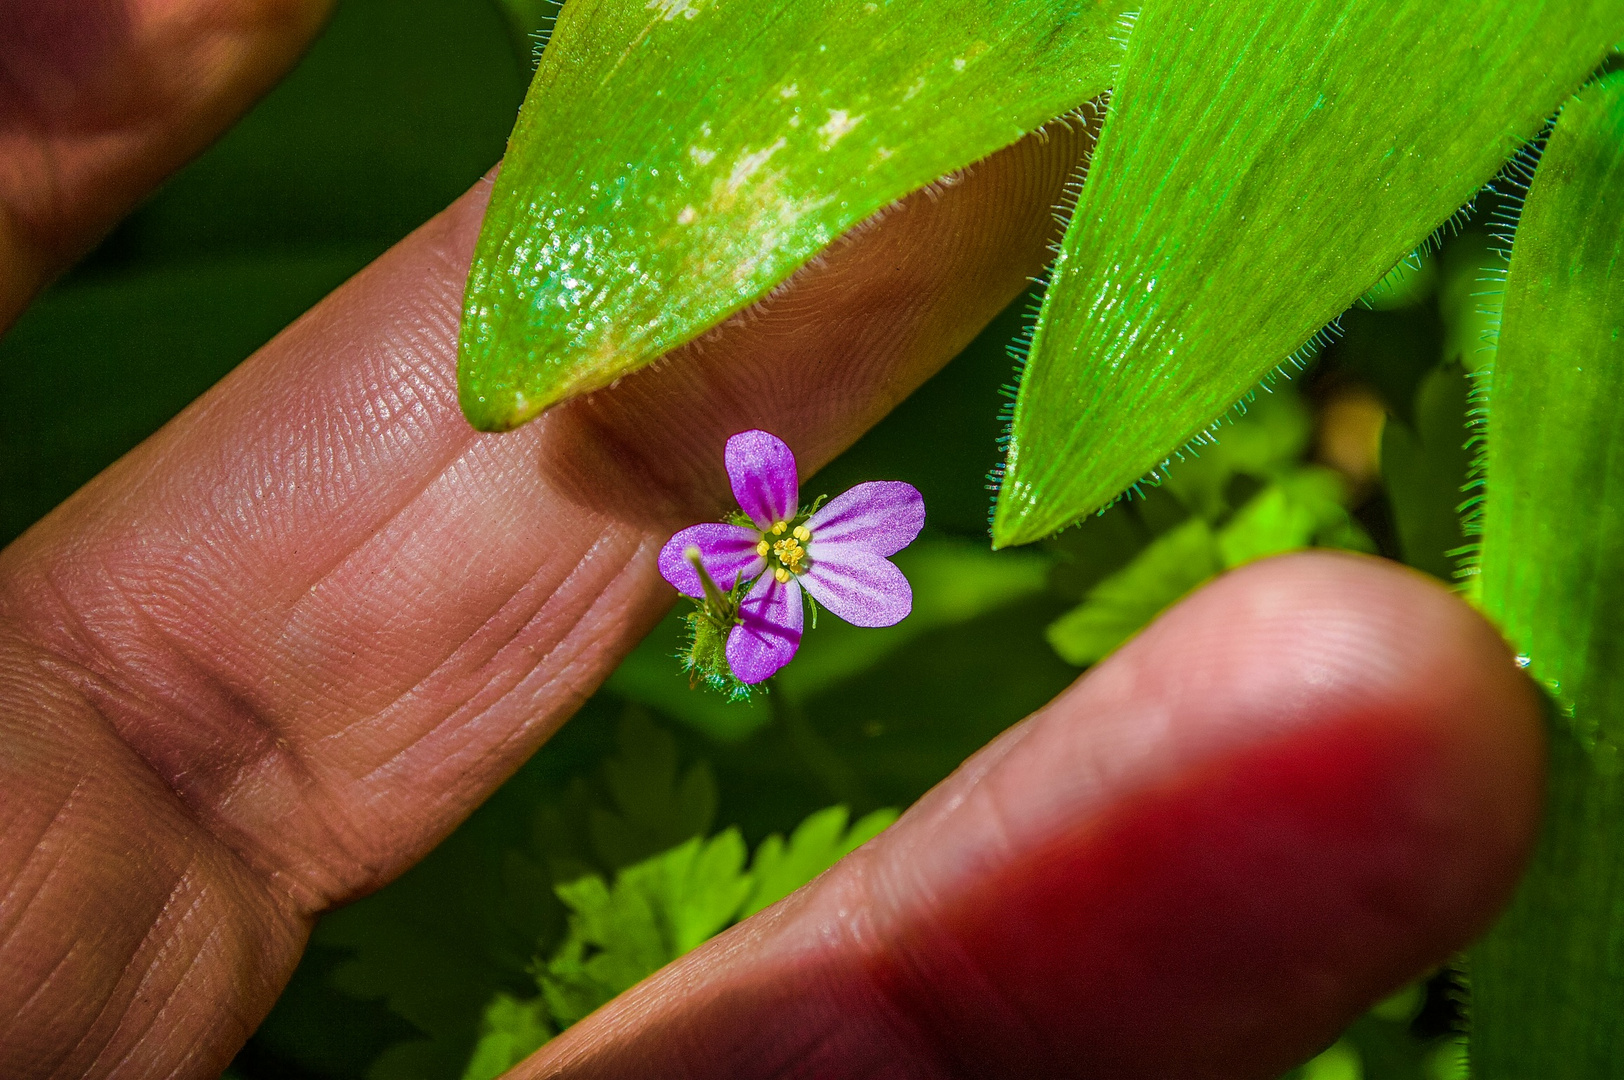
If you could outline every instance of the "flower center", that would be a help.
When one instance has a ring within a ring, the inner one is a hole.
[[[757,554],[768,560],[769,568],[780,583],[787,583],[793,574],[802,574],[807,568],[807,553],[806,546],[812,540],[812,533],[804,524],[794,526],[792,530],[787,522],[779,521],[763,534],[763,538],[757,546]]]

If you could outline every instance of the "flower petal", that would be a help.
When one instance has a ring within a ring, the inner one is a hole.
[[[751,430],[731,436],[725,446],[725,462],[734,495],[743,511],[764,531],[777,522],[790,520],[796,512],[798,499],[798,475],[794,455],[783,441],[765,431]]]
[[[816,560],[820,548],[849,545],[881,556],[888,556],[904,548],[916,538],[925,521],[925,508],[922,496],[912,485],[897,481],[881,481],[859,484],[830,501],[808,520],[807,525],[814,537],[808,553]],[[824,558],[842,556],[825,551]]]
[[[895,624],[910,613],[912,601],[911,587],[900,569],[883,557],[847,544],[839,549],[839,557],[815,559],[800,579],[802,585],[818,603],[849,623],[862,627],[883,627]]]
[[[732,589],[741,576],[748,579],[760,573],[766,563],[755,551],[761,538],[756,530],[725,523],[703,523],[683,530],[674,535],[661,550],[658,562],[661,575],[683,594],[694,597],[704,596],[698,574],[687,560],[686,553],[689,548],[698,548],[705,568],[724,591]]]
[[[762,682],[788,663],[795,656],[802,634],[803,610],[800,584],[794,579],[782,584],[771,574],[763,575],[740,605],[741,624],[734,627],[729,635],[726,650],[728,665],[739,680],[748,684]]]

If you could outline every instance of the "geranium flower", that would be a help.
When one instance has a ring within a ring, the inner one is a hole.
[[[797,464],[787,444],[766,431],[752,430],[731,436],[725,447],[725,465],[741,512],[729,521],[696,525],[676,533],[663,548],[658,561],[663,577],[686,596],[705,600],[707,575],[725,596],[710,597],[711,620],[728,624],[724,658],[734,677],[746,684],[761,683],[789,662],[799,647],[803,625],[803,592],[843,620],[861,627],[892,626],[911,612],[912,591],[902,572],[886,558],[913,542],[924,522],[924,499],[910,483],[890,481],[862,483],[820,506],[800,509]]]

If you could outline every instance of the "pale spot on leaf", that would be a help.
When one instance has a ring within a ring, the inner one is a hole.
[[[772,156],[787,145],[787,140],[781,136],[776,142],[758,151],[742,154],[737,161],[727,181],[727,189],[730,193],[735,191],[747,181],[769,161]]]
[[[863,116],[852,117],[846,110],[830,110],[828,122],[818,129],[827,145],[832,145],[851,132],[862,120]]]
[[[645,6],[647,10],[656,11],[663,20],[669,22],[680,16],[686,19],[694,19],[699,13],[699,8],[704,0],[648,0]]]

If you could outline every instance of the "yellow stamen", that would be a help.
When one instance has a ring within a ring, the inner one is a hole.
[[[782,567],[774,570],[774,575],[777,581],[782,584],[787,583],[790,579],[790,571]]]
[[[767,540],[763,539],[757,546],[756,550],[759,556],[764,557],[768,555],[771,550],[771,546]]]
[[[804,525],[799,525],[793,531],[793,536],[804,544],[810,540],[812,535],[809,529]]]
[[[776,535],[781,535],[785,533],[788,527],[786,522],[780,521],[773,524],[771,531]]]

